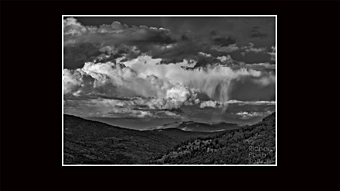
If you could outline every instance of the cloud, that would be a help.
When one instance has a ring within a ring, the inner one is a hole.
[[[267,34],[263,32],[262,32],[260,27],[256,26],[257,27],[253,27],[250,32],[250,36],[253,38],[260,38],[262,39],[268,36],[268,34]]]
[[[116,21],[114,22],[110,25],[105,25],[105,24],[98,27],[94,26],[85,26],[81,25],[81,23],[77,21],[77,19],[70,17],[72,18],[66,18],[64,21],[64,34],[68,37],[73,37],[87,34],[102,33],[119,33],[123,31],[121,30],[128,28],[127,25],[123,25],[119,22]]]
[[[264,112],[249,112],[245,111],[243,112],[239,112],[235,114],[241,117],[241,119],[248,119],[256,117],[263,117],[268,115],[272,112],[268,111]]]
[[[242,68],[235,70],[229,67],[219,66],[211,66],[204,69],[199,69],[187,70],[182,68],[192,65],[187,61],[179,63],[163,65],[159,64],[162,59],[154,59],[149,56],[144,55],[135,59],[127,60],[123,58],[118,58],[108,62],[86,62],[82,68],[74,69],[64,69],[64,93],[66,98],[75,100],[86,99],[91,99],[94,97],[103,97],[113,99],[121,99],[120,103],[114,102],[105,103],[107,107],[109,104],[114,109],[125,112],[135,109],[131,106],[136,106],[140,109],[167,109],[178,108],[184,105],[194,105],[199,104],[198,94],[203,94],[213,101],[201,103],[201,108],[208,107],[225,107],[226,103],[229,99],[232,81],[242,78],[258,79],[259,84],[267,82],[260,80],[264,77],[262,72],[250,69]],[[121,110],[122,106],[129,110]],[[144,115],[144,113],[136,115]],[[135,113],[130,114],[135,115]]]
[[[250,64],[240,63],[239,61],[238,65],[237,65],[234,64],[230,66],[235,69],[244,68],[246,68],[252,71],[259,71],[261,72],[261,76],[257,76],[253,75],[251,78],[247,78],[247,79],[243,78],[239,79],[240,80],[243,82],[248,79],[253,83],[260,85],[263,87],[270,85],[275,84],[276,79],[275,74],[275,66],[274,64],[264,63],[256,63]]]
[[[209,100],[209,101],[202,102],[200,105],[200,108],[210,107],[214,107],[215,109],[216,105],[216,102],[214,101]]]
[[[161,79],[154,75],[154,73],[146,70],[138,70],[139,67],[144,65],[134,65],[134,68],[140,72],[138,74],[135,70],[120,63],[116,64],[112,62],[93,64],[95,63],[87,62],[82,69],[72,70],[64,69],[64,93],[76,96],[104,95],[104,96],[113,98],[118,97],[134,97],[138,96],[144,98],[148,102],[142,103],[153,107],[165,109],[166,108],[177,108],[185,102],[188,101],[194,101],[196,94],[194,89],[191,89],[178,82],[171,80]],[[144,63],[141,57],[141,63]]]
[[[273,46],[271,47],[272,51],[273,52],[267,52],[267,54],[271,55],[271,60],[275,61],[276,52],[276,48]]]
[[[87,43],[83,43],[70,46],[66,45],[64,48],[64,66],[65,68],[74,69],[83,67],[84,63],[91,58],[97,57],[101,54],[100,49],[100,45],[98,44],[86,42]]]
[[[275,76],[271,73],[270,73],[266,76],[264,76],[258,79],[253,79],[253,82],[257,83],[263,86],[268,86],[270,84],[275,83]]]
[[[128,117],[143,118],[147,117],[158,118],[181,118],[186,117],[176,114],[176,111],[171,111],[158,109],[152,106],[157,104],[155,99],[143,99],[139,98],[134,100],[107,99],[99,98],[95,98],[91,99],[71,100],[67,99],[64,101],[65,113],[66,113],[88,117],[112,117],[116,118],[123,117]]]
[[[244,104],[255,105],[275,105],[276,102],[274,101],[244,101],[234,100],[230,100],[226,102],[229,104],[239,104],[246,105]]]
[[[211,57],[213,55],[209,54],[202,52],[197,53],[199,54],[207,57]]]
[[[164,28],[141,26],[128,26],[118,22],[114,22],[110,25],[90,26],[83,26],[75,18],[66,18],[64,22],[64,44],[65,48],[64,63],[65,68],[63,72],[65,98],[80,103],[86,103],[84,111],[90,112],[94,115],[107,115],[108,113],[118,115],[128,115],[137,117],[162,115],[153,111],[177,108],[182,106],[199,105],[201,109],[206,107],[217,108],[226,108],[235,84],[239,85],[244,81],[259,88],[266,86],[271,87],[275,80],[275,74],[267,71],[275,69],[274,65],[267,63],[270,55],[275,57],[275,49],[271,41],[273,36],[272,29],[273,24],[272,19],[224,18],[215,18],[197,19],[193,18],[181,19],[166,19],[162,21]],[[268,59],[260,63],[247,64],[234,60],[243,51],[252,55],[263,53]],[[109,101],[85,102],[98,97],[120,101]],[[267,52],[267,47],[272,46],[272,52]],[[68,107],[71,111],[80,105]],[[96,107],[92,111],[91,107]]]
[[[225,102],[214,101],[212,100],[207,100],[209,101],[204,101],[200,102],[200,103],[199,107],[202,108],[210,107],[215,108],[223,108],[223,107],[228,105],[229,104],[249,105],[275,105],[275,101],[245,101],[233,100],[229,100]]]
[[[184,34],[188,36],[206,36],[213,39],[217,39],[222,38],[221,40],[223,43],[229,40],[231,44],[235,41],[242,46],[248,44],[251,40],[260,41],[265,41],[268,43],[272,43],[271,39],[274,35],[275,29],[275,17],[270,18],[242,17],[204,17],[206,18],[198,17],[193,18],[183,17],[165,17],[161,19],[161,20],[164,27],[170,29],[173,35],[175,36]],[[258,38],[261,33],[262,38]]]
[[[240,48],[246,52],[244,52],[240,53],[244,56],[246,53],[250,53],[250,52],[258,54],[256,53],[262,53],[266,51],[267,50],[266,47],[264,47],[254,48],[254,44],[253,43],[249,43],[249,46],[244,46]]]
[[[87,32],[87,31],[86,27],[82,26],[76,19],[72,18],[68,18],[64,20],[64,34],[67,35],[78,36],[82,35],[82,34]]]
[[[65,41],[67,42],[71,40],[76,43],[85,42],[99,43],[103,43],[103,45],[109,45],[109,46],[121,44],[123,42],[129,45],[139,45],[142,43],[147,42],[157,44],[170,44],[176,42],[176,40],[171,38],[168,30],[160,29],[153,27],[141,26],[139,27],[135,26],[129,27],[118,22],[114,22],[110,25],[101,25],[98,27],[87,26],[83,26],[79,23],[73,18],[69,18],[64,21],[64,29]]]
[[[234,37],[233,36],[229,36],[227,37],[222,37],[214,38],[213,40],[214,44],[216,44],[222,47],[227,47],[231,45],[235,45],[236,41]]]
[[[153,117],[153,114],[151,112],[147,111],[138,111],[134,112],[132,112],[133,114],[131,115],[139,118],[152,117]]]
[[[210,107],[215,108],[222,108],[223,106],[223,104],[217,101],[214,101],[211,100],[202,102],[201,101],[200,108]]]
[[[244,64],[244,67],[255,69],[259,70],[264,69],[275,69],[275,65],[273,64],[271,64],[267,62],[265,63],[256,63],[248,64]]]
[[[83,83],[82,82],[81,78],[77,78],[76,75],[79,73],[74,74],[74,71],[68,70],[64,70],[63,73],[64,90],[64,94],[65,92],[66,94],[71,92],[74,88],[74,87],[79,86]]]
[[[263,51],[263,49],[259,49],[254,47],[269,47],[274,45],[275,37],[275,18],[248,18],[226,17],[200,18],[185,18],[162,18],[162,24],[170,30],[170,35],[176,38],[185,35],[186,39],[190,39],[191,44],[190,47],[209,54],[215,57],[218,56],[222,56],[221,54],[236,52],[241,51],[240,47],[247,47],[246,51],[255,52]],[[177,50],[180,52],[185,50],[185,47],[181,47]],[[251,43],[250,47],[247,46]]]
[[[68,18],[64,20],[64,46],[78,46],[81,44],[86,43],[99,44],[99,49],[106,47],[113,47],[117,48],[120,46],[134,46],[138,48],[141,52],[146,53],[151,50],[159,48],[159,46],[167,46],[172,44],[176,44],[177,40],[172,38],[169,34],[168,30],[161,28],[150,27],[144,26],[135,26],[129,27],[118,22],[114,22],[110,25],[100,25],[99,27],[87,26],[83,26],[79,23],[73,18]]]
[[[84,62],[94,56],[98,56],[99,52],[106,54],[121,54],[116,50],[122,47],[134,47],[135,51],[129,58],[135,58],[143,54],[147,54],[154,58],[161,58],[163,63],[172,63],[181,62],[186,59],[192,59],[198,62],[201,58],[198,56],[198,52],[202,52],[213,57],[226,56],[225,54],[237,51],[243,46],[245,51],[252,52],[256,52],[258,48],[254,48],[254,44],[256,44],[273,39],[272,30],[274,18],[205,18],[200,19],[196,18],[162,18],[162,23],[165,28],[161,28],[142,26],[134,26],[130,27],[119,22],[114,22],[110,25],[100,25],[99,27],[91,26],[83,26],[73,18],[67,18],[64,22],[64,43],[65,47],[74,47],[67,51],[71,57],[66,66],[74,64],[78,68],[82,67],[80,61]],[[259,42],[251,32],[257,26],[268,35]],[[93,44],[94,49],[90,48],[88,52],[79,54],[75,49],[83,43]],[[76,55],[78,58],[79,62],[74,61]],[[252,42],[249,47],[244,45],[251,43]],[[269,42],[269,46],[274,45]],[[204,64],[198,67],[205,66]]]
[[[219,59],[222,63],[231,64],[233,63],[233,60],[230,55],[226,55],[228,56],[221,56],[216,58]]]
[[[124,63],[130,67],[142,76],[154,75],[162,79],[175,81],[179,82],[185,86],[197,89],[201,92],[205,93],[212,99],[220,101],[226,101],[228,96],[229,87],[232,80],[244,77],[250,76],[257,77],[261,76],[261,72],[249,69],[242,68],[238,70],[233,70],[229,67],[215,66],[208,67],[204,69],[185,70],[180,66],[187,66],[189,65],[187,61],[180,63],[164,65],[156,65],[155,62],[147,62],[148,64],[141,64],[141,62],[135,61],[129,62]]]
[[[224,47],[218,46],[212,46],[211,49],[214,50],[218,51],[219,52],[223,52],[228,53],[233,52],[239,50],[239,47],[236,46],[236,44],[232,44],[228,46],[222,46]]]

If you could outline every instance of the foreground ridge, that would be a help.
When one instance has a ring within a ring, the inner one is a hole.
[[[163,155],[155,157],[150,163],[163,164],[275,164],[275,112],[266,117],[259,123],[249,126],[242,127],[241,129],[228,131],[211,137],[197,138],[186,141],[176,146]]]

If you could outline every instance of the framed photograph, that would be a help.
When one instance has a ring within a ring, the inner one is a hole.
[[[62,15],[62,81],[63,85],[62,96],[63,101],[62,144],[62,166],[68,166],[214,166],[277,166],[277,77],[276,73],[277,67],[277,15]]]

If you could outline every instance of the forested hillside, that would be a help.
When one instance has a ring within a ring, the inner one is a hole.
[[[246,126],[237,130],[230,130],[211,137],[200,138],[196,138],[185,141],[171,149],[165,154],[156,156],[149,163],[164,164],[275,164],[275,113],[272,113],[257,124],[250,126]]]
[[[170,129],[159,131],[155,130],[151,131],[140,131],[122,128],[109,125],[100,122],[83,119],[79,117],[68,115],[64,115],[64,163],[67,164],[140,164],[147,163],[150,157],[163,153],[183,141],[200,136],[207,136],[211,134],[196,132],[191,133],[176,129]]]

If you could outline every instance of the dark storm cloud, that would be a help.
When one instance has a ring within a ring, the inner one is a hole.
[[[83,62],[91,58],[104,54],[116,54],[116,57],[121,55],[126,54],[129,59],[135,58],[143,53],[151,56],[154,58],[162,58],[161,63],[174,63],[192,59],[198,62],[197,66],[203,66],[214,63],[219,63],[219,60],[197,56],[198,52],[202,52],[210,54],[214,57],[225,56],[230,55],[242,61],[249,62],[250,57],[262,57],[255,62],[267,62],[273,59],[273,54],[267,54],[251,56],[257,49],[264,52],[274,45],[274,18],[201,18],[195,17],[193,18],[151,18],[148,24],[157,23],[156,26],[163,26],[159,28],[147,26],[142,26],[128,25],[113,20],[111,24],[106,24],[95,26],[86,26],[82,24],[74,18],[67,18],[64,23],[65,35],[66,62],[65,66],[71,68],[81,67]],[[86,42],[88,47],[84,50],[80,45]],[[103,47],[111,47],[111,51],[104,50],[103,52]],[[123,53],[123,49],[128,49],[128,53]],[[84,21],[87,19],[82,19],[82,23],[92,23]],[[130,18],[130,23],[132,23],[133,18]],[[122,22],[122,17],[118,19]]]
[[[66,68],[73,69],[83,67],[85,61],[89,60],[91,58],[99,56],[101,53],[100,49],[99,51],[100,45],[92,43],[81,43],[71,46],[65,46],[64,51],[64,64]]]
[[[275,64],[272,59],[274,57],[265,52],[265,51],[260,53],[252,52],[245,52],[242,48],[241,50],[240,48],[235,51],[229,53],[231,57],[235,60],[240,61],[247,63],[264,63],[268,62],[272,64]]]
[[[205,37],[224,36],[231,36],[235,37],[237,42],[239,46],[244,46],[255,40],[254,44],[257,44],[257,41],[261,40],[262,42],[261,46],[273,46],[275,39],[275,17],[208,17],[203,18],[201,17],[187,18],[189,17],[182,18],[178,18],[170,17],[168,18],[162,18],[161,20],[164,27],[171,30],[172,34],[176,35],[184,33],[188,35],[197,35]],[[257,39],[253,37],[261,37],[261,39]]]
[[[269,54],[255,55],[251,53],[269,50],[271,46],[275,46],[275,18],[240,18],[208,17],[204,18],[200,17],[190,18],[176,18],[172,17],[170,18],[162,18],[161,20],[163,27],[169,29],[171,33],[170,33],[174,38],[185,39],[190,41],[190,45],[185,45],[183,42],[182,46],[178,46],[174,51],[179,53],[171,53],[175,56],[181,55],[180,57],[186,53],[192,58],[193,56],[192,52],[183,50],[189,46],[196,51],[204,52],[216,57],[230,54],[231,56],[240,55],[236,57],[241,61],[251,62],[254,57],[261,57],[258,59],[254,58],[256,62],[267,62],[273,59]],[[250,55],[242,56],[242,52],[250,53]],[[181,60],[177,56],[175,60]],[[248,47],[242,50],[241,50],[242,47]],[[167,60],[171,60],[168,57]]]
[[[264,38],[268,36],[266,33],[262,33],[260,29],[260,27],[256,27],[258,26],[254,27],[253,28],[250,32],[250,36],[253,38]]]
[[[212,36],[216,36],[217,35],[217,31],[213,30],[209,33],[211,37]]]
[[[143,39],[140,39],[132,40],[132,43],[145,43],[158,44],[162,45],[171,44],[176,42],[176,40],[172,38],[168,35],[168,33],[158,31],[154,30],[150,30],[152,31],[148,31],[146,35],[145,35]]]
[[[87,26],[89,25],[94,26],[99,26],[105,24],[109,25],[114,22],[117,21],[121,23],[125,23],[126,25],[131,26],[135,25],[136,26],[145,25],[151,27],[162,27],[161,23],[160,22],[160,18],[158,17],[75,17],[82,25]]]
[[[98,27],[94,26],[84,26],[75,19],[73,18],[68,18],[64,20],[64,28],[65,34],[64,38],[65,52],[65,68],[78,68],[83,66],[84,62],[93,56],[98,56],[102,53],[109,54],[113,53],[116,54],[123,54],[131,51],[128,49],[135,49],[134,54],[130,54],[126,57],[132,58],[136,57],[142,53],[149,53],[153,56],[153,52],[158,53],[166,48],[166,46],[177,42],[177,40],[171,37],[168,30],[158,28],[143,26],[135,26],[129,27],[126,25],[115,21],[110,25],[105,24]]]
[[[234,81],[233,87],[233,91],[231,93],[230,99],[240,100],[245,101],[255,101],[259,100],[270,101],[275,101],[275,81],[270,82],[265,86],[256,86],[250,79],[246,79],[243,81]]]
[[[185,35],[182,35],[181,38],[182,41],[186,41],[190,39]]]
[[[222,37],[216,38],[214,39],[214,43],[222,47],[225,47],[236,43],[236,41],[234,37],[228,36],[230,37]]]
[[[173,45],[168,48],[162,49],[156,47],[148,52],[155,58],[162,58],[162,63],[174,63],[183,61],[185,59],[195,59],[197,58],[197,54],[200,50],[200,47],[195,42],[191,41],[187,40],[189,41],[180,42]]]

